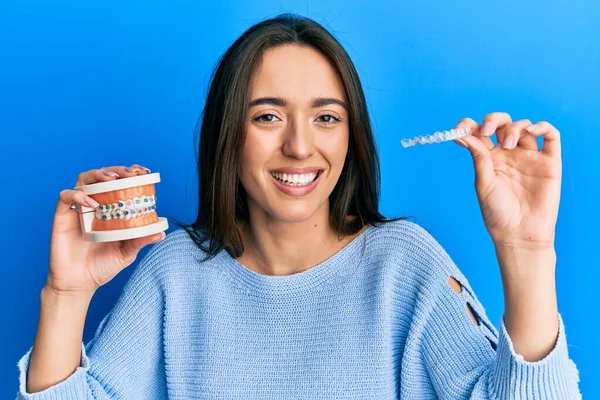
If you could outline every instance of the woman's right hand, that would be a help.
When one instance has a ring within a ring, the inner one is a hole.
[[[72,203],[94,208],[98,205],[81,191],[65,189],[61,191],[54,215],[50,245],[50,263],[46,286],[57,293],[82,294],[92,294],[100,287],[108,282],[135,260],[140,249],[149,244],[158,242],[164,238],[163,232],[139,238],[110,242],[89,242],[83,240],[78,212],[70,208]],[[131,167],[119,166],[107,167],[84,172],[79,175],[75,186],[91,184],[98,182],[112,181],[117,179],[146,174],[150,171],[134,163]]]

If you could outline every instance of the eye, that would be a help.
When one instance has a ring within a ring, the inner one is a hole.
[[[255,118],[254,117],[254,121],[264,124],[270,124],[274,122],[275,122],[272,117],[277,118],[274,114],[263,114],[259,116]],[[271,118],[267,120],[263,119],[264,117]]]
[[[254,121],[264,124],[271,124],[275,122],[275,118],[279,118],[273,114],[267,113],[254,118]],[[327,125],[332,125],[337,124],[341,120],[329,114],[325,114],[318,117]]]
[[[328,125],[333,125],[338,123],[341,120],[329,114],[325,114],[318,117],[319,118],[325,118],[324,122]]]

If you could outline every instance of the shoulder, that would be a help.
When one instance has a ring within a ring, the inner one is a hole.
[[[173,271],[181,270],[192,264],[196,265],[206,254],[196,243],[183,228],[178,228],[167,234],[166,238],[157,243],[150,245],[150,248],[140,261],[134,273],[146,275],[149,279],[150,276],[162,282]]]
[[[446,250],[438,240],[424,227],[415,222],[407,220],[397,220],[379,224],[372,230],[373,234],[370,240],[371,252],[379,254],[386,259],[400,266],[401,273],[414,273],[427,280],[444,276],[461,274]]]
[[[168,233],[165,239],[155,244],[151,252],[166,257],[189,255],[193,255],[190,253],[201,251],[188,232],[181,228],[178,228]]]

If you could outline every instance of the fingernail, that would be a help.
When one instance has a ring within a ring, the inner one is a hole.
[[[162,240],[166,238],[166,233],[164,232],[161,233],[161,238],[158,240]]]
[[[534,132],[536,128],[535,124],[530,126],[525,129],[530,133]]]
[[[99,205],[99,203],[95,201],[95,200],[90,197],[86,195],[84,198],[84,200],[88,205],[89,206],[93,208],[97,208]]]
[[[103,170],[103,174],[107,176],[114,177],[119,177],[119,176],[116,172],[109,170]]]
[[[125,168],[125,171],[130,172],[141,172],[141,169],[137,168],[138,167],[132,168],[133,167],[129,167]]]
[[[506,137],[505,136],[504,142],[503,140],[502,147],[505,149],[509,149],[513,147],[515,143],[515,137],[510,135]]]

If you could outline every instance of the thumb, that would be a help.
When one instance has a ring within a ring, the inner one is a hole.
[[[123,258],[127,260],[134,260],[141,249],[149,244],[156,243],[162,241],[166,236],[166,232],[161,232],[151,235],[132,239],[124,241],[121,251]]]
[[[488,183],[492,181],[495,175],[491,151],[479,137],[473,135],[469,135],[457,140],[461,140],[472,156],[475,170],[476,178],[475,184],[477,188],[483,188],[487,187]]]

